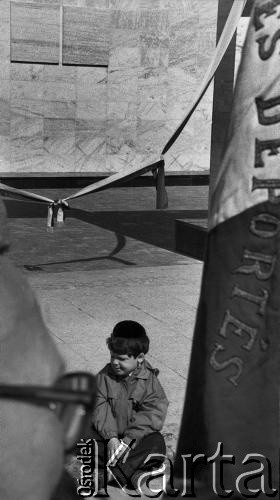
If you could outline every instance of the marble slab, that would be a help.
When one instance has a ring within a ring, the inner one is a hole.
[[[108,80],[108,68],[100,67],[78,67],[74,69],[76,69],[77,75],[77,85],[84,89],[93,85],[106,85]]]
[[[132,84],[131,82],[137,80],[137,82],[141,72],[141,68],[138,66],[134,67],[136,68],[122,68],[111,70],[109,67],[108,76],[108,88],[110,89],[110,84],[122,85],[125,89],[128,88],[128,93],[130,92],[130,88]]]
[[[75,119],[76,115],[76,101],[64,101],[55,100],[51,101],[45,101],[43,104],[43,114],[45,118],[60,119]]]
[[[109,6],[109,0],[94,0],[94,4],[94,8],[99,9],[107,9]],[[92,7],[93,5],[93,4],[92,0],[84,0],[85,2],[85,6],[90,7]],[[68,0],[64,0],[66,1]]]
[[[112,24],[110,38],[110,49],[112,49],[118,47],[138,47],[139,45],[140,30],[134,29],[124,29],[118,28],[114,26],[113,21]]]
[[[60,30],[59,25],[59,6],[55,5],[47,5],[20,3],[11,2],[11,61],[42,63],[49,63],[58,64],[59,60],[59,34]]]
[[[106,137],[106,141],[107,147],[106,152],[109,154],[117,154],[123,149],[127,150],[128,149],[135,150],[137,143],[136,129],[137,131],[137,120],[112,120],[107,120]]]
[[[43,118],[43,111],[44,107],[43,98],[43,88],[39,81],[15,81],[11,80],[10,85],[10,103],[11,111],[12,115],[21,116],[32,119]]]
[[[140,51],[140,47],[118,47],[113,47],[110,51],[109,58],[109,64],[110,72],[121,68],[124,69],[128,68],[139,67],[140,63],[141,52]]]
[[[124,81],[119,81],[115,77],[117,73],[113,73],[109,75],[109,81],[107,87],[107,94],[108,102],[119,100],[127,102],[136,102],[137,98],[138,80],[138,73],[131,71],[129,73]]]
[[[186,11],[191,12],[196,8],[197,8],[197,4],[199,0],[160,0],[160,7],[163,9],[169,9],[170,11],[183,10],[185,9]]]
[[[141,154],[147,163],[150,163],[156,157],[156,161],[160,159],[160,154],[164,146],[170,135],[170,131],[167,126],[165,120],[153,120],[137,119],[137,144],[136,148]]]
[[[25,82],[23,81],[43,82],[44,80],[45,69],[44,65],[40,64],[18,63],[10,63],[10,76],[11,80],[20,81]],[[45,66],[48,67],[53,67],[51,66]]]
[[[139,0],[109,0],[109,5],[108,5],[110,9],[114,9],[119,10],[121,9],[126,10],[135,10],[138,8]]]
[[[124,145],[119,149],[118,154],[111,154],[107,153],[106,158],[106,171],[111,172],[124,172],[131,168],[142,165],[142,157],[135,149],[129,148],[126,144],[122,144]]]
[[[109,120],[113,120],[117,119],[122,120],[126,120],[129,122],[136,120],[137,112],[137,90],[138,80],[136,77],[132,78],[128,83],[128,87],[122,84],[112,84],[108,85],[108,101],[107,116]]]
[[[148,9],[160,9],[161,7],[161,0],[138,0],[138,8],[147,10]]]
[[[8,22],[10,22],[10,0],[0,0],[1,17],[1,21],[5,23]]]
[[[75,170],[81,172],[106,171],[106,120],[95,120],[93,121],[80,121],[76,122],[75,147]]]
[[[39,81],[32,80],[30,81],[20,81],[14,80],[16,81],[11,81],[11,102],[12,104],[14,99],[31,100],[38,101],[42,100],[44,92],[44,88]]]
[[[155,30],[153,31],[167,32],[169,24],[168,17],[168,12],[164,10],[156,9],[152,7],[148,10],[138,8],[137,10],[127,10],[123,8],[117,9],[112,12],[112,24],[115,28],[128,29]]]
[[[11,151],[10,155],[11,165],[11,172],[30,172],[40,170],[44,165],[43,134],[43,117],[27,116],[26,115],[13,112],[11,115]]]
[[[134,119],[136,119],[137,113],[137,105],[136,100],[134,101],[125,101],[119,100],[115,101],[113,100],[108,102],[108,104],[107,115],[109,120],[127,120],[128,122]]]
[[[19,38],[12,35],[12,44],[19,51],[19,43],[15,41],[25,36],[24,30],[30,32],[24,43],[35,56],[34,43],[50,52],[39,25],[46,20],[45,33],[50,29],[49,22],[54,11],[58,27],[60,6],[63,5],[63,60],[67,65],[43,64],[39,61],[27,63],[10,62],[9,41],[7,30],[9,23],[9,0],[0,0],[0,48],[2,55],[0,63],[0,82],[5,90],[0,95],[0,168],[8,171],[7,161],[13,171],[41,171],[86,172],[103,171],[114,172],[158,160],[161,150],[183,118],[211,59],[215,45],[218,0],[36,0],[12,2],[12,28]],[[200,171],[209,169],[212,99],[212,87],[207,92],[189,124],[166,156],[166,170]],[[240,23],[238,34],[237,58],[239,57],[244,31]],[[94,66],[89,56],[94,52],[98,58],[97,63],[108,67]],[[35,19],[29,26],[31,12]]]
[[[76,89],[77,103],[84,101],[94,104],[100,108],[106,106],[107,94],[107,86],[103,84],[96,84],[89,81],[83,80],[78,80],[76,85]]]
[[[56,6],[61,4],[60,0],[22,0],[15,0],[15,2],[13,3],[20,4],[30,4],[47,5]]]
[[[76,87],[75,83],[67,82],[58,82],[60,81],[52,82],[47,82],[45,81],[43,86],[44,90],[43,96],[45,101],[66,101],[70,102],[76,100]]]
[[[0,135],[0,173],[10,171],[10,137],[5,135]]]
[[[45,139],[46,139],[60,135],[64,137],[68,135],[72,136],[75,131],[75,120],[73,119],[58,119],[44,118],[43,126],[44,138]]]
[[[63,9],[63,35],[62,58],[63,64],[80,65],[93,65],[108,66],[109,48],[110,12],[107,10],[102,11],[97,9],[68,7],[66,5]]]
[[[0,25],[0,40],[2,41],[9,42],[10,38],[10,21],[4,22],[3,20]]]
[[[52,119],[44,118],[43,141],[43,146],[45,154],[45,163],[52,165],[52,168],[56,168],[56,171],[75,171],[75,160],[74,156],[75,144],[75,120],[65,119]]]
[[[43,149],[39,145],[38,149],[34,143],[32,148],[31,146],[28,148],[19,143],[17,146],[11,144],[10,161],[10,166],[9,171],[11,174],[16,173],[25,173],[27,174],[41,172],[45,172],[47,167],[45,163],[45,158]],[[3,168],[3,173],[8,171]]]
[[[204,110],[197,110],[191,118],[179,137],[166,155],[166,162],[170,170],[179,171],[200,171],[207,170],[209,164],[210,158],[211,128],[211,116],[209,121],[206,120],[204,114]],[[171,119],[168,123],[168,125],[172,130],[171,135],[175,131],[178,124],[177,122],[173,123]]]
[[[112,172],[119,172],[138,164],[137,157],[137,120],[107,120],[106,139],[106,147],[107,169]]]
[[[150,69],[144,69],[138,82],[137,109],[137,117],[143,120],[163,120],[166,118],[167,102],[168,78],[167,72],[164,70],[161,71]]]
[[[76,7],[81,7],[85,8],[86,7],[98,9],[107,9],[109,6],[109,0],[60,0],[62,4],[62,5]]]
[[[1,56],[0,61],[0,79],[5,80],[9,80],[10,78],[10,50],[9,43],[5,40],[0,40],[0,52]]]
[[[10,133],[10,89],[9,82],[5,80],[3,81],[0,80],[0,118],[1,116],[0,125],[0,136],[3,136],[8,137]]]
[[[211,3],[211,9],[208,0],[201,0],[199,3],[199,12],[198,43],[198,61],[197,70],[199,78],[204,75],[205,69],[210,63],[213,56],[216,44],[216,23],[218,7],[218,0],[214,0]]]
[[[0,31],[0,40],[4,41],[9,42],[10,38],[10,1],[8,0],[0,0],[0,10],[1,14]]]
[[[44,70],[43,75],[44,82],[49,82],[58,83],[58,85],[65,84],[69,84],[76,85],[77,75],[77,68],[75,67],[61,66],[63,65],[56,66],[48,65],[43,66]]]
[[[43,140],[43,118],[34,115],[32,116],[27,116],[23,114],[17,113],[14,110],[11,114],[11,124],[10,128],[11,134],[11,140],[24,140],[26,137],[30,143],[34,138]]]
[[[98,157],[105,157],[106,153],[106,133],[105,129],[96,122],[96,128],[93,127],[90,131],[82,130],[76,131],[75,142],[77,153],[76,158],[81,165],[80,165],[83,171],[85,164],[91,161],[95,161],[93,156],[98,155]]]
[[[163,68],[168,68],[169,58],[169,44],[170,42],[169,35],[150,32],[140,33],[140,38],[141,58],[140,63],[142,67]]]
[[[191,23],[187,20],[183,20],[178,24],[171,27],[170,34],[169,66],[179,66],[187,69],[191,67],[195,69],[197,68],[198,43],[197,36],[197,25]]]
[[[109,8],[120,10],[120,9],[125,10],[136,10],[140,8],[143,9],[147,9],[152,8],[156,9],[160,8],[160,4],[161,0],[109,0]]]
[[[87,99],[78,99],[76,103],[76,120],[91,120],[102,119],[106,118],[107,114],[107,101],[104,97],[105,90],[101,89],[96,85],[92,90],[91,98]]]

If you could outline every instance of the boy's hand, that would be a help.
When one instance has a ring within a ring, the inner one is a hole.
[[[114,466],[115,466],[118,460],[122,457],[122,463],[125,463],[129,453],[130,449],[129,445],[126,444],[122,441],[117,438],[111,438],[111,439],[108,444],[108,456],[109,460],[107,465]]]
[[[121,462],[124,464],[126,461],[129,455],[129,453],[131,449],[130,445],[126,444],[125,442],[121,440],[121,443],[123,447],[121,452],[122,458]]]
[[[120,451],[122,450],[122,444],[120,440],[118,438],[114,437],[110,439],[110,441],[108,443],[108,464],[106,465],[114,466],[116,463],[120,455]]]

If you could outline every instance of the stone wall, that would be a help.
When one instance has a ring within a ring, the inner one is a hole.
[[[160,151],[185,115],[187,109],[212,57],[215,45],[218,0],[29,0],[29,4],[87,9],[92,13],[92,8],[106,11],[109,20],[108,59],[105,67],[75,65],[10,62],[10,0],[0,0],[0,48],[2,56],[0,62],[0,173],[27,173],[116,172],[132,166],[147,164],[159,159]],[[167,171],[197,172],[209,170],[212,100],[211,86],[183,133],[166,156]],[[20,53],[20,44],[13,33],[11,39],[13,52]],[[19,0],[12,3],[12,9],[16,9],[19,3],[25,9],[26,2]],[[16,25],[12,30],[20,32]]]

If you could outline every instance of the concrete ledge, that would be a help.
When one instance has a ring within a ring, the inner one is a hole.
[[[101,180],[109,176],[109,173],[51,173],[53,174],[45,173],[38,174],[24,173],[12,173],[0,173],[0,181],[14,188],[23,189],[80,188]],[[209,171],[198,173],[166,172],[165,179],[166,186],[208,186],[209,182]],[[116,187],[144,187],[155,186],[155,181],[152,175],[148,173],[131,180],[124,181],[120,181]]]
[[[175,249],[176,251],[188,256],[199,260],[203,260],[206,243],[207,235],[207,219],[198,219],[191,223],[189,220],[181,219],[177,219],[175,222]]]

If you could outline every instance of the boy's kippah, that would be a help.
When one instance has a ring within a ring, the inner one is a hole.
[[[137,339],[139,338],[143,338],[147,337],[147,335],[145,329],[142,325],[137,322],[130,320],[126,320],[118,323],[115,326],[112,333],[112,337],[117,338],[124,338],[128,339],[133,338]]]

